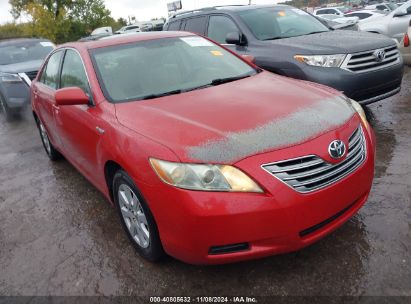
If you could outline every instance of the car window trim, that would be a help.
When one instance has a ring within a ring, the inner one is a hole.
[[[88,73],[82,57],[80,53],[77,49],[70,47],[64,47],[64,52],[61,63],[59,77],[59,81],[58,86],[60,90],[61,86],[61,78],[63,66],[67,51],[70,50],[74,51],[79,57],[83,66],[84,71],[86,75],[88,87],[89,87],[90,92],[84,92],[88,95],[89,95],[90,100],[90,104],[91,106],[95,106],[94,98],[92,92],[93,92]]]

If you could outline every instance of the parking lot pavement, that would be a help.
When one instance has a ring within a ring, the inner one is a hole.
[[[10,123],[0,118],[0,295],[143,295],[147,296],[194,295],[373,295],[411,295],[411,69],[407,69],[402,91],[398,96],[369,106],[368,114],[375,129],[378,145],[375,181],[371,195],[367,203],[356,216],[340,229],[318,243],[299,252],[248,262],[221,266],[203,267],[187,265],[170,258],[159,264],[150,264],[137,255],[122,229],[116,212],[97,190],[66,161],[51,163],[44,152],[33,119],[28,111],[21,120]]]

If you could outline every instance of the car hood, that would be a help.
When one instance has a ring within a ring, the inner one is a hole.
[[[382,35],[379,35],[372,33],[353,31],[336,30],[327,32],[314,34],[282,39],[270,41],[266,41],[276,47],[280,46],[289,47],[299,51],[303,55],[311,55],[346,54],[371,50],[390,46],[394,44],[393,40]]]
[[[121,124],[170,148],[183,162],[222,163],[233,163],[249,156],[299,144],[335,129],[346,123],[354,114],[352,108],[332,89],[318,85],[274,75],[265,71],[255,76],[217,86],[176,95],[149,100],[115,104],[117,119]]]
[[[0,72],[11,73],[19,73],[37,71],[39,70],[43,62],[43,60],[32,60],[34,61],[30,61],[12,64],[6,65],[0,65]]]

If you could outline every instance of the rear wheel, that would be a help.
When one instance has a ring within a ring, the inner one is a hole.
[[[49,138],[47,131],[42,122],[38,119],[36,119],[37,124],[40,134],[41,139],[45,150],[49,158],[53,161],[55,161],[61,158],[61,154],[56,150],[50,141]]]
[[[114,200],[117,206],[123,227],[134,246],[141,256],[150,261],[158,261],[165,255],[160,240],[157,226],[150,210],[148,206],[132,180],[125,171],[119,170],[115,175],[113,181]]]

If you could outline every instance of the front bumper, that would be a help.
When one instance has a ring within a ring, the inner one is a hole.
[[[301,71],[303,74],[302,79],[323,84],[343,92],[345,95],[361,104],[367,104],[387,98],[400,92],[402,78],[404,69],[402,60],[397,64],[383,69],[362,73],[356,73],[338,68],[327,68],[315,67],[304,65],[301,66]]]
[[[17,110],[22,108],[28,105],[30,101],[30,88],[24,81],[19,83],[0,83],[0,91],[9,109],[13,110]]]
[[[236,166],[252,176],[265,190],[265,194],[249,193],[219,193],[181,190],[165,184],[150,185],[138,185],[147,200],[157,222],[163,246],[167,253],[183,261],[194,264],[218,264],[258,258],[298,250],[317,241],[339,227],[358,211],[365,202],[371,189],[374,169],[375,140],[372,131],[364,128],[368,150],[367,158],[359,168],[334,184],[320,190],[305,194],[298,193],[260,168],[260,165],[272,161],[292,158],[310,153],[317,147],[323,148],[325,143],[329,144],[331,138],[335,138],[336,132],[331,132],[300,146],[254,156],[238,162]],[[209,251],[212,247],[246,243],[249,247],[232,253],[213,254]],[[352,124],[346,126],[351,128]]]

